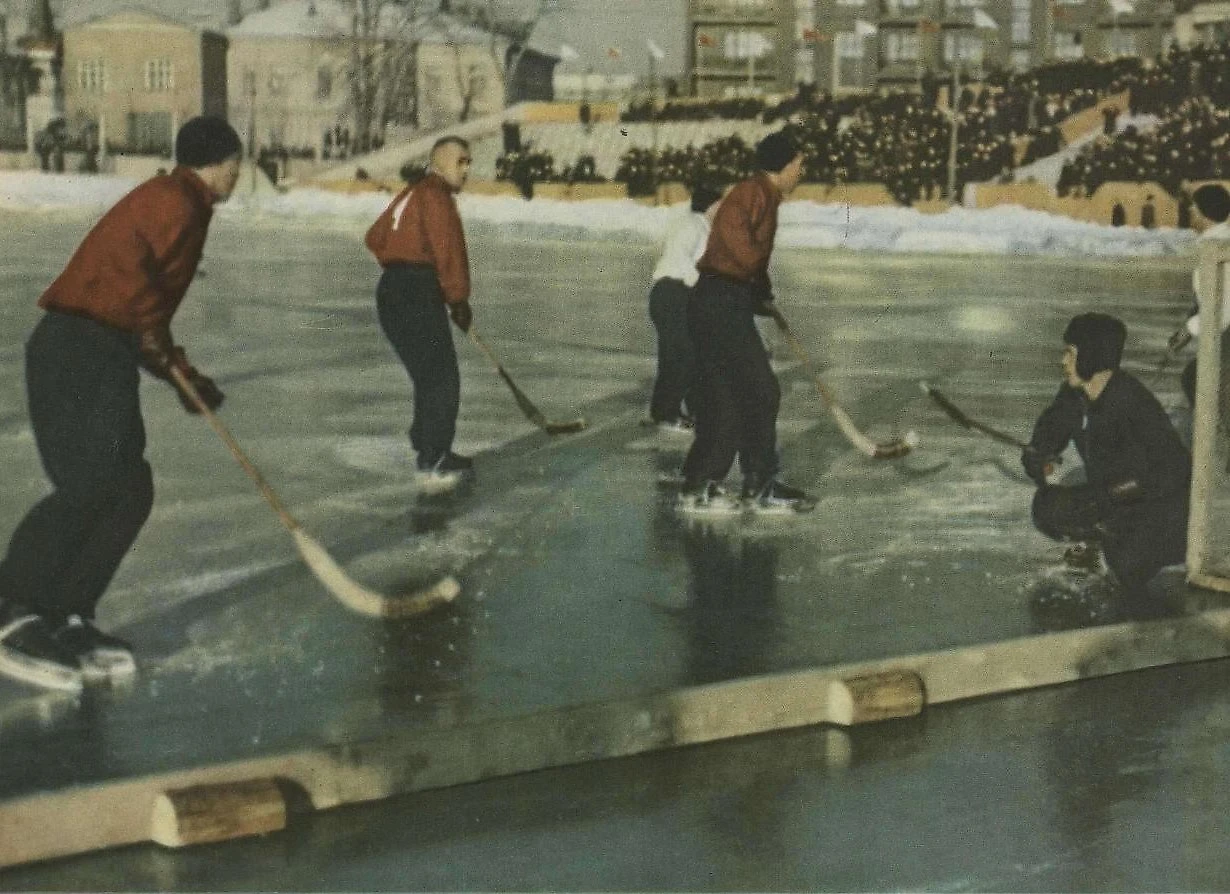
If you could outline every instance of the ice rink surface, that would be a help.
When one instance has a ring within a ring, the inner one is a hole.
[[[99,624],[133,640],[143,668],[131,691],[88,693],[79,705],[0,683],[0,797],[371,735],[410,725],[451,725],[742,676],[998,640],[1040,630],[1025,594],[1041,567],[1055,563],[1063,550],[1033,531],[1027,515],[1031,491],[1013,451],[953,425],[921,394],[917,381],[927,378],[975,417],[1023,438],[1059,383],[1060,333],[1071,314],[1096,309],[1120,314],[1130,327],[1126,363],[1181,417],[1177,372],[1154,373],[1166,339],[1190,305],[1190,261],[1179,257],[1084,259],[998,255],[883,254],[796,247],[778,250],[773,267],[778,303],[856,422],[878,438],[917,430],[922,446],[904,461],[871,461],[852,449],[827,416],[810,379],[766,326],[785,395],[779,425],[785,480],[815,494],[820,505],[806,517],[699,525],[681,523],[656,478],[678,466],[687,443],[642,426],[654,369],[654,339],[645,308],[655,248],[646,240],[553,241],[508,239],[488,224],[471,230],[476,329],[549,418],[587,417],[586,433],[550,439],[526,422],[484,357],[457,333],[463,385],[457,451],[476,455],[476,486],[450,496],[424,494],[414,482],[408,440],[410,384],[376,324],[373,296],[378,269],[362,247],[362,226],[337,220],[249,221],[230,213],[216,219],[199,278],[176,319],[173,330],[193,361],[228,393],[222,417],[293,513],[364,585],[393,594],[451,572],[463,587],[457,602],[421,620],[386,625],[346,613],[305,569],[273,513],[207,425],[185,414],[168,387],[146,377],[142,388],[156,492],[154,513],[100,608]],[[56,212],[0,217],[0,446],[7,466],[0,489],[0,539],[45,490],[23,403],[22,342],[39,314],[35,302],[90,225],[87,215]],[[1173,574],[1159,583],[1189,610],[1218,598],[1186,591]]]

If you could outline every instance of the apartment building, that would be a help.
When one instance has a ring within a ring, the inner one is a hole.
[[[691,93],[704,97],[727,97],[768,92],[788,92],[794,88],[798,77],[799,42],[796,36],[796,25],[799,14],[797,0],[689,0],[687,12],[688,49],[687,72]]]

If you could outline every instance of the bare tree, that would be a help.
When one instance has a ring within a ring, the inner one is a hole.
[[[419,19],[420,0],[350,0],[352,17],[350,40],[349,83],[355,138],[367,142],[389,123],[410,123],[415,115],[416,62],[418,41],[415,32]]]

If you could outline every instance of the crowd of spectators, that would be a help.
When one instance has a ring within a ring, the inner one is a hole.
[[[1059,186],[1063,194],[1089,194],[1107,180],[1154,180],[1177,196],[1182,181],[1230,177],[1224,149],[1230,132],[1230,45],[1170,51],[1159,59],[1074,60],[1049,64],[1024,73],[990,72],[980,83],[963,85],[955,102],[957,127],[955,168],[951,161],[952,120],[941,81],[928,74],[917,91],[835,97],[808,87],[775,104],[754,98],[633,104],[621,118],[626,121],[673,121],[714,119],[782,121],[806,154],[805,183],[880,182],[903,204],[941,196],[954,176],[958,193],[967,183],[1011,179],[1014,167],[1051,155],[1064,147],[1059,125],[1071,115],[1094,106],[1105,96],[1128,92],[1128,107],[1103,109],[1103,133],[1061,172]],[[614,179],[628,184],[631,195],[649,194],[660,181],[727,183],[746,175],[753,165],[750,147],[733,135],[697,147],[631,148],[623,155]],[[1117,125],[1121,114],[1157,114],[1161,123],[1149,132]],[[501,159],[503,170],[525,177],[529,159]],[[576,179],[572,174],[555,172],[552,162],[543,179]]]

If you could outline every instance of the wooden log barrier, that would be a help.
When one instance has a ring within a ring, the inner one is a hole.
[[[249,836],[267,834],[285,828],[287,819],[286,804],[280,789],[272,778],[247,781],[201,785],[164,792],[155,799],[152,812],[150,839],[168,848],[216,842]]]
[[[1230,657],[1230,609],[1214,609],[1195,614],[1149,622],[1108,625],[834,666],[808,668],[550,709],[534,714],[499,717],[453,727],[412,726],[359,742],[306,747],[297,751],[44,792],[0,802],[0,867],[151,840],[186,844],[275,830],[286,823],[286,802],[276,789],[302,791],[309,809],[319,810],[505,775],[815,724],[843,727],[919,714],[923,707],[1155,667]]]

